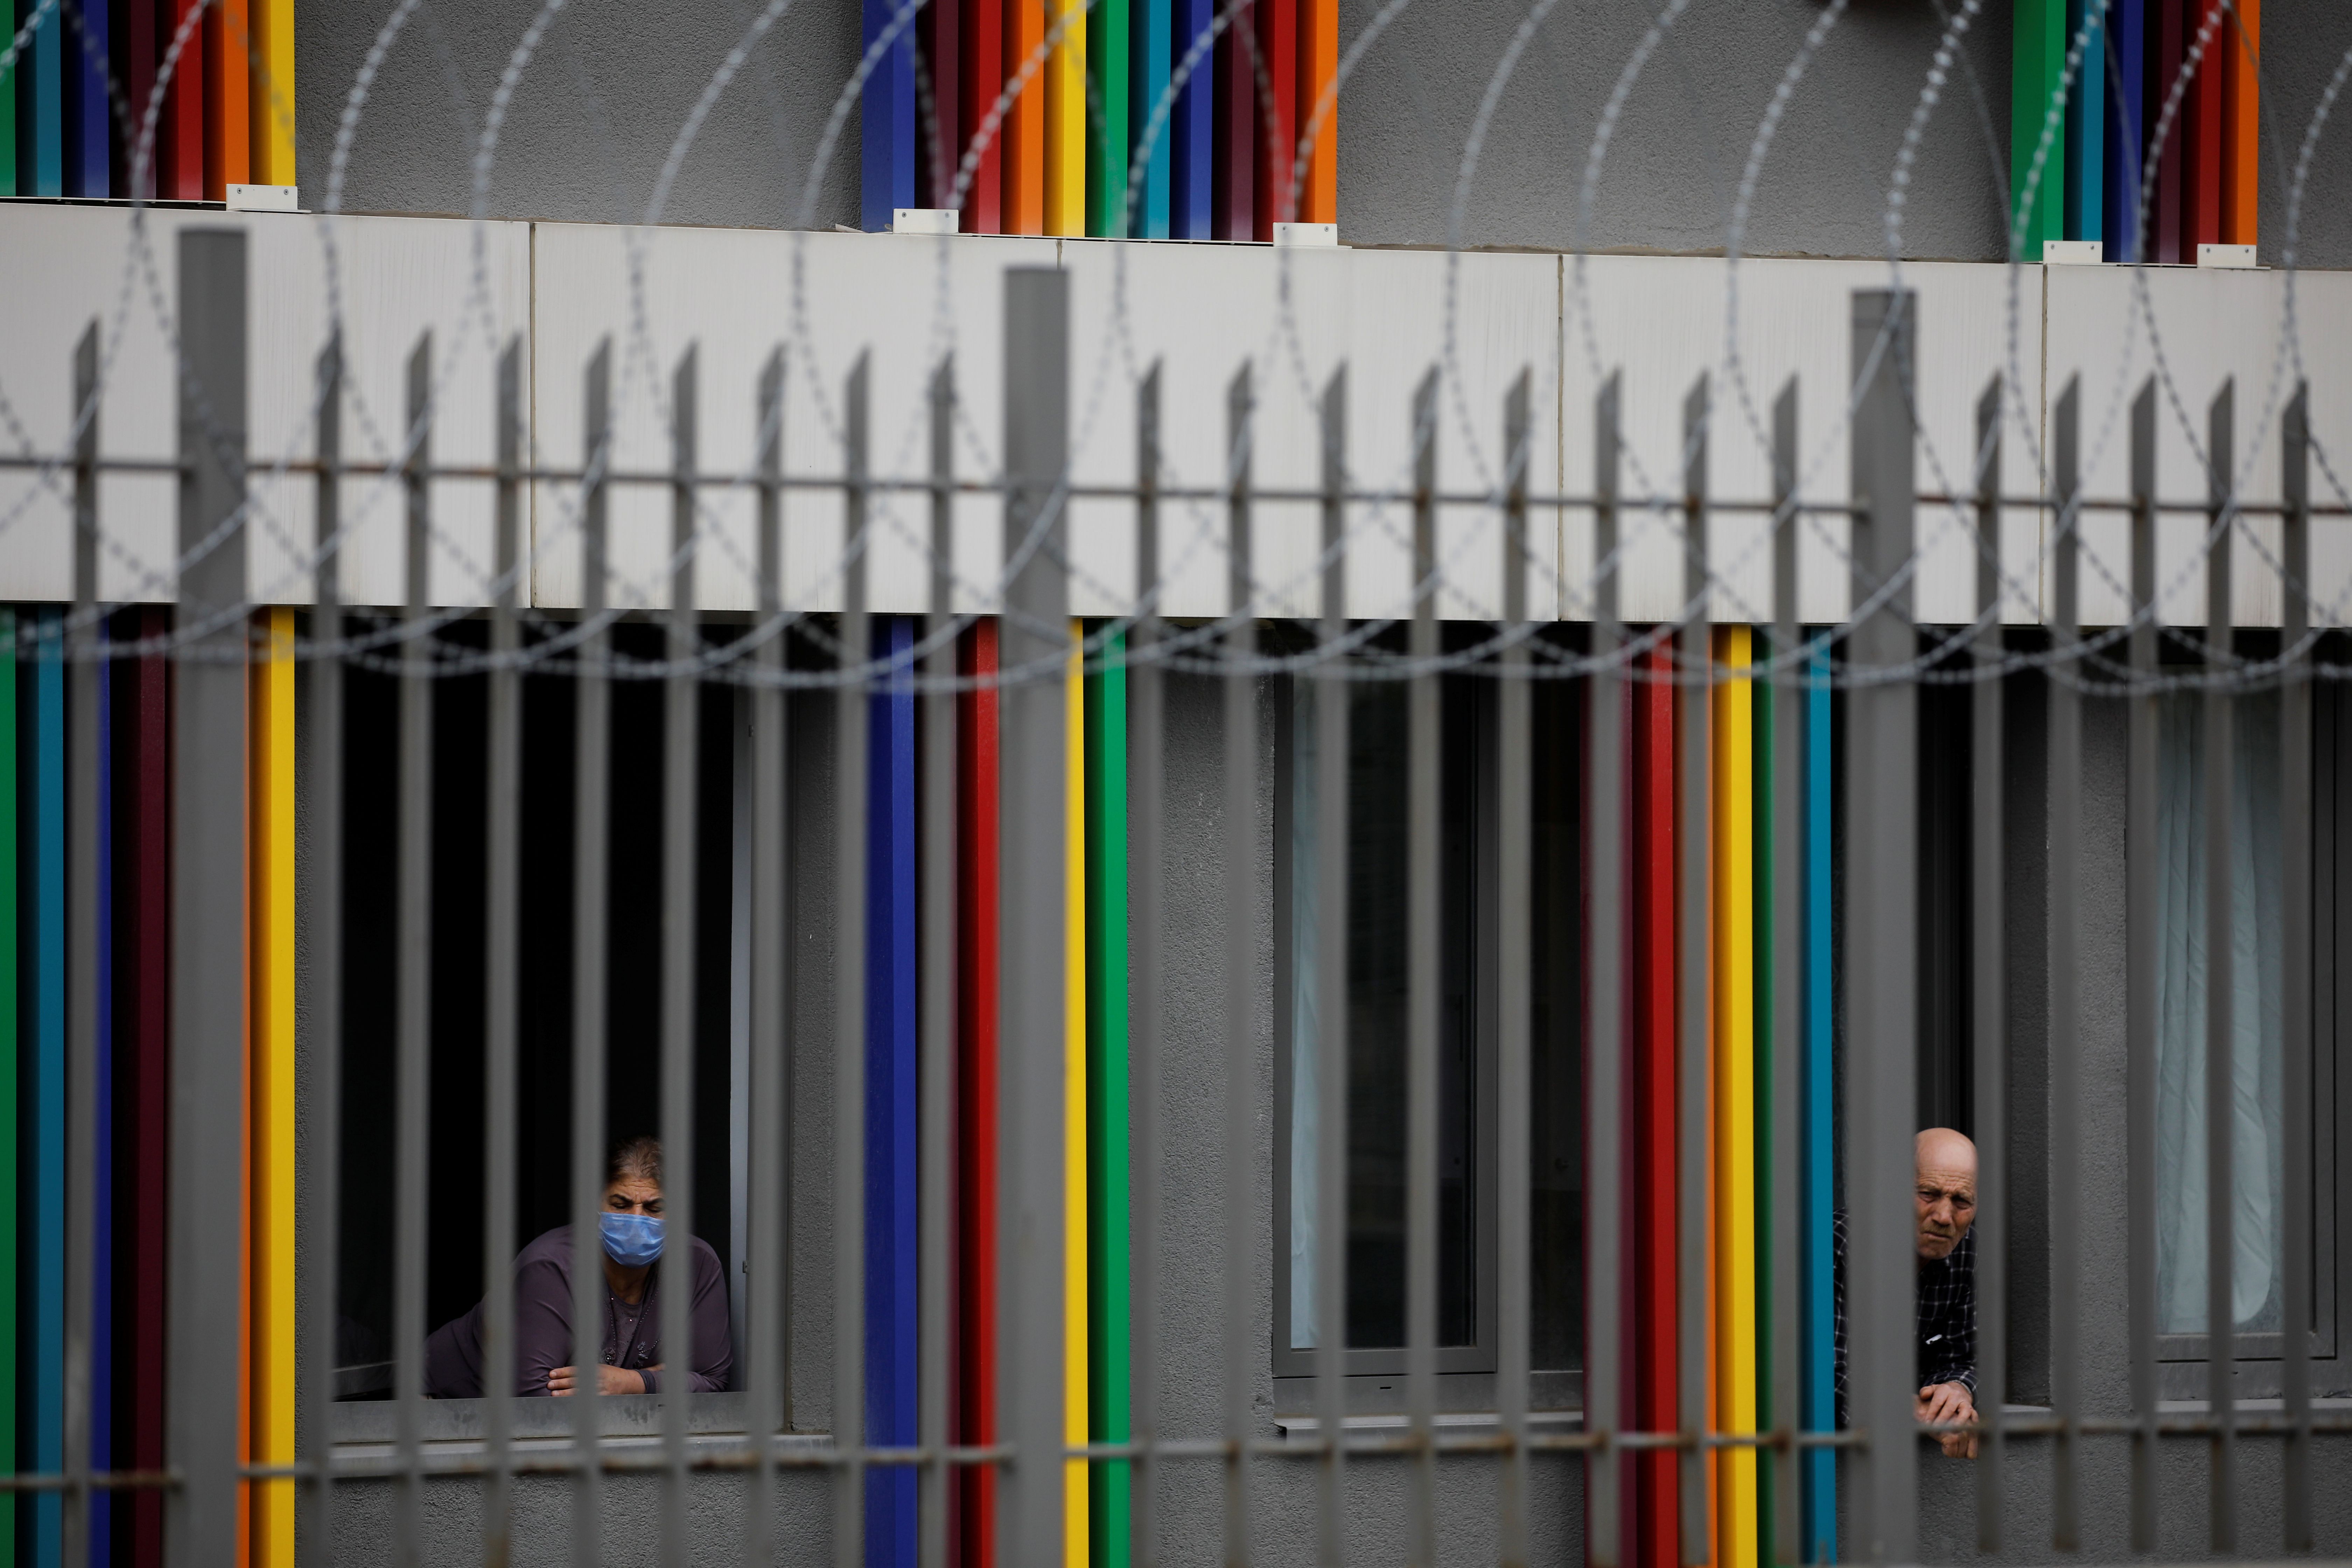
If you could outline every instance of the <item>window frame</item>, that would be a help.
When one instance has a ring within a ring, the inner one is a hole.
[[[1474,1342],[1437,1348],[1436,1371],[1450,1381],[1490,1383],[1498,1367],[1497,1104],[1499,973],[1495,942],[1484,938],[1498,915],[1495,872],[1498,863],[1494,682],[1470,675],[1454,689],[1474,702],[1476,759],[1473,800],[1475,856],[1471,976],[1476,1185]],[[1276,739],[1274,834],[1274,1095],[1271,1341],[1272,1373],[1278,1380],[1313,1377],[1318,1351],[1293,1348],[1290,1277],[1291,1136],[1294,1110],[1292,871],[1289,854],[1296,782],[1293,742],[1295,679],[1285,674],[1273,680]],[[1406,1371],[1407,1350],[1350,1348],[1345,1352],[1345,1374],[1352,1380],[1401,1377]]]

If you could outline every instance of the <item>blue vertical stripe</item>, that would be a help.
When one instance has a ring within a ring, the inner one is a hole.
[[[1171,237],[1192,239],[1213,239],[1215,172],[1214,121],[1214,47],[1208,36],[1213,21],[1213,0],[1172,0],[1171,70],[1183,70],[1188,63],[1171,128]]]
[[[1815,653],[1806,702],[1804,783],[1804,1003],[1801,1129],[1801,1262],[1802,1417],[1808,1430],[1829,1430],[1834,1426],[1833,1282],[1832,962],[1832,771],[1834,758],[1827,655]],[[1837,1511],[1834,1457],[1831,1450],[1817,1448],[1807,1451],[1801,1479],[1806,1560],[1824,1563],[1837,1560]]]
[[[2070,240],[2101,240],[2104,214],[2104,137],[2107,80],[2104,27],[2096,0],[2067,0],[2069,47],[2089,29],[2067,105],[2065,126],[2066,179],[2064,192],[2064,237]]]
[[[2138,259],[2139,193],[2143,174],[2143,137],[2147,0],[2111,0],[2106,20],[2110,60],[2104,67],[2112,73],[2106,81],[2106,134],[2104,141],[2105,260],[2129,263]]]
[[[112,830],[110,662],[101,662],[97,670],[98,736],[97,799],[96,1041],[93,1313],[91,1348],[91,1457],[94,1470],[112,1469],[113,1206],[114,1112]],[[115,1493],[97,1492],[92,1500],[89,1542],[91,1568],[107,1568],[112,1559],[111,1527]]]
[[[107,89],[109,77],[109,5],[100,0],[90,0],[76,8],[79,27],[68,26],[63,38],[64,128],[64,194],[69,196],[105,198],[111,195],[110,168],[111,116]]]
[[[916,145],[914,66],[917,33],[912,17],[898,18],[906,0],[862,0],[862,42],[867,56],[896,21],[899,24],[888,45],[873,63],[861,92],[862,227],[870,233],[889,229],[896,208],[915,205]]]
[[[1139,147],[1148,129],[1152,132],[1129,232],[1141,238],[1165,238],[1171,236],[1171,142],[1177,122],[1171,104],[1167,117],[1157,119],[1170,82],[1173,25],[1171,0],[1132,0],[1130,61],[1132,81],[1129,110],[1130,134]]]
[[[39,613],[35,668],[36,816],[35,1046],[30,1100],[33,1141],[28,1212],[33,1230],[30,1262],[33,1318],[31,1467],[49,1473],[62,1469],[65,1153],[64,747],[62,616],[51,609]],[[61,1498],[45,1491],[34,1502],[34,1563],[58,1563],[61,1551]]]
[[[916,628],[912,616],[887,616],[877,618],[874,654],[893,660],[896,679],[870,698],[867,845],[866,1217],[867,1440],[874,1445],[913,1446],[918,1434],[918,1180],[915,779],[915,702],[904,678]],[[896,1465],[867,1472],[866,1560],[870,1568],[914,1568],[917,1550],[917,1475],[912,1468]]]

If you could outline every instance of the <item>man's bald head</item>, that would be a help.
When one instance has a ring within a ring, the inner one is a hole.
[[[1976,1198],[1977,1156],[1973,1142],[1957,1131],[1939,1127],[1920,1131],[1915,1141],[1917,1252],[1923,1262],[1948,1257],[1966,1235],[1973,1221]]]

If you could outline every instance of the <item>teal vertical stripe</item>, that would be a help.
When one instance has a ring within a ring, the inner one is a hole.
[[[1129,1232],[1127,710],[1123,636],[1113,636],[1099,653],[1105,668],[1085,678],[1085,730],[1088,1147],[1089,1423],[1091,1441],[1126,1442],[1131,1435]],[[1090,1468],[1091,1563],[1097,1568],[1127,1568],[1131,1559],[1132,1468],[1122,1459]]]
[[[2102,241],[2105,201],[2104,180],[2107,63],[2101,0],[2066,0],[2068,46],[2088,27],[2081,65],[2067,106],[2065,130],[2066,174],[2064,195],[2064,237],[2071,240]]]
[[[53,1473],[63,1468],[62,1387],[64,1308],[64,730],[62,615],[53,610],[40,613],[36,663],[36,912],[35,1044],[30,1106],[33,1143],[28,1211],[33,1221],[32,1459],[37,1468]],[[45,1565],[59,1562],[62,1512],[60,1494],[44,1491],[34,1501],[34,1562]]]
[[[1753,964],[1753,1077],[1755,1260],[1757,1429],[1770,1430],[1775,1417],[1771,1396],[1775,1335],[1773,1275],[1777,1264],[1772,1223],[1775,1187],[1773,1116],[1777,1095],[1774,1085],[1775,931],[1773,918],[1776,834],[1773,782],[1775,685],[1759,683],[1753,691],[1751,725]],[[1756,1485],[1759,1562],[1772,1565],[1777,1531],[1775,1466],[1784,1461],[1766,1449],[1759,1452]]]
[[[1832,837],[1832,734],[1828,656],[1815,653],[1806,694],[1804,733],[1804,1032],[1801,1111],[1802,1244],[1801,1248],[1803,1425],[1812,1431],[1835,1427],[1832,1268],[1833,1140],[1832,1091],[1833,953]],[[1801,1484],[1805,1550],[1809,1562],[1832,1563],[1837,1557],[1837,1500],[1834,1455],[1817,1447],[1806,1453]]]
[[[54,197],[64,195],[64,26],[61,9],[54,6],[41,21],[15,68],[17,79],[16,110],[17,195]],[[16,26],[21,27],[37,7],[38,0],[16,0]]]
[[[1133,7],[1130,55],[1134,86],[1128,105],[1130,142],[1140,145],[1148,132],[1151,136],[1129,232],[1139,238],[1170,237],[1171,144],[1178,126],[1173,101],[1161,108],[1171,77],[1172,28],[1171,0],[1129,0]]]

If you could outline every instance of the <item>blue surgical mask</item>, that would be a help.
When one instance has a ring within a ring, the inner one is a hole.
[[[650,1266],[661,1257],[664,1242],[664,1222],[660,1217],[632,1214],[605,1212],[600,1215],[600,1232],[604,1249],[614,1262],[627,1268]]]

